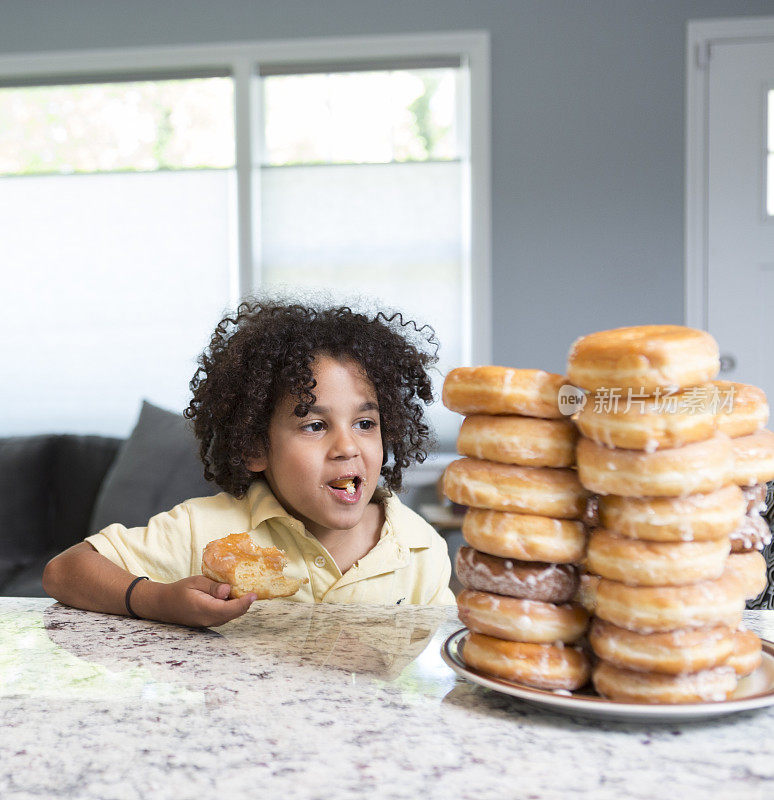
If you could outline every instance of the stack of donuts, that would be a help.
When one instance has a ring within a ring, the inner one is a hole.
[[[454,568],[464,589],[457,597],[459,617],[469,629],[461,655],[469,666],[496,676],[538,688],[564,691],[579,688],[590,679],[590,663],[584,651],[576,645],[587,632],[589,613],[573,600],[579,585],[578,565],[585,552],[585,528],[580,520],[588,498],[574,468],[577,433],[571,420],[561,418],[557,397],[565,378],[539,370],[487,366],[455,369],[446,376],[442,400],[448,408],[465,416],[456,447],[463,457],[449,465],[444,475],[444,493],[454,502],[468,507],[461,527],[467,545],[459,550]]]
[[[736,386],[739,398],[720,412],[710,400],[732,386],[712,381],[720,370],[717,343],[705,332],[678,326],[639,326],[595,333],[575,341],[568,358],[568,381],[587,392],[587,404],[573,417],[581,434],[576,451],[579,480],[592,495],[586,520],[590,532],[580,595],[586,608],[594,615],[588,639],[598,660],[593,669],[593,685],[602,696],[623,702],[680,703],[725,699],[736,687],[738,677],[752,671],[760,661],[760,642],[753,634],[739,630],[745,601],[758,595],[765,586],[765,563],[758,549],[764,536],[754,517],[760,510],[760,483],[774,477],[774,434],[759,430],[769,416],[764,395],[753,387]],[[746,498],[740,486],[750,487]]]

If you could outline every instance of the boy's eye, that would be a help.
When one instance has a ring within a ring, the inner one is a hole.
[[[361,430],[370,430],[376,427],[377,425],[376,421],[369,419],[359,420],[356,424],[360,427]]]
[[[321,432],[324,428],[324,424],[320,421],[314,421],[302,426],[302,430],[307,430],[311,432]]]

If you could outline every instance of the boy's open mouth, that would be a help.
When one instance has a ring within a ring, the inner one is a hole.
[[[347,503],[353,503],[360,499],[362,491],[362,479],[356,475],[344,476],[331,481],[327,484],[337,499]]]

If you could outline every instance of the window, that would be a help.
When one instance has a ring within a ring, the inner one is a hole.
[[[261,168],[260,277],[262,286],[321,290],[334,301],[397,310],[412,319],[432,325],[441,344],[436,390],[440,397],[441,375],[466,360],[465,345],[463,182],[466,157],[458,130],[460,68],[299,74],[263,77],[265,143]],[[438,405],[431,413],[440,437],[452,441],[460,418]]]
[[[2,262],[6,290],[0,298],[4,340],[14,380],[3,398],[3,435],[51,430],[127,435],[143,397],[178,411],[188,403],[188,383],[217,320],[244,295],[262,288],[319,292],[329,299],[367,308],[393,308],[434,327],[442,345],[436,393],[448,368],[486,359],[487,337],[475,334],[488,326],[487,44],[479,34],[432,37],[200,47],[0,59],[0,186]],[[460,420],[437,404],[432,417],[442,443],[450,448]],[[470,124],[474,100],[483,114],[478,127]]]
[[[67,85],[0,89],[0,234],[5,285],[1,306],[6,375],[14,376],[3,386],[3,435],[45,430],[126,435],[144,396],[173,409],[187,405],[187,385],[195,369],[195,357],[206,342],[236,286],[233,240],[234,172],[233,89],[230,78]]]

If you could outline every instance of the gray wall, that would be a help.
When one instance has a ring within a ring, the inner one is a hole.
[[[487,28],[491,32],[493,69],[493,297],[494,363],[562,371],[569,343],[582,332],[628,324],[683,321],[683,233],[685,38],[687,20],[731,16],[774,15],[774,0],[279,0],[272,2],[231,0],[0,0],[0,53],[85,48]]]

